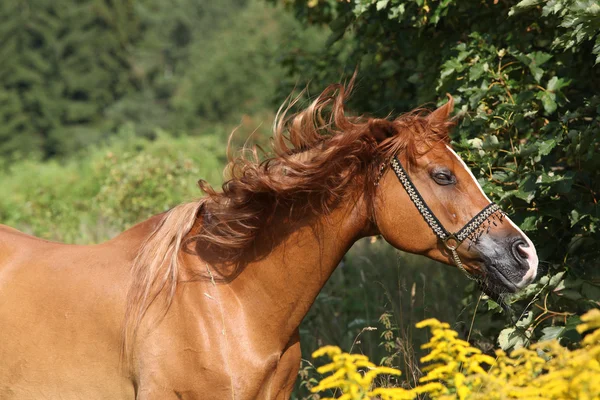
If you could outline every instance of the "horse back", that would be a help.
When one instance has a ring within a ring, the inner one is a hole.
[[[35,238],[8,226],[0,224],[0,270],[6,265],[8,259],[15,255],[20,246],[28,241],[28,239],[41,241],[41,239]]]
[[[128,279],[128,265],[132,257],[124,244],[113,243],[91,246],[79,246],[56,243],[33,237],[0,224],[0,399],[74,398],[111,398],[118,399],[133,398],[133,388],[130,380],[120,364],[120,333]]]

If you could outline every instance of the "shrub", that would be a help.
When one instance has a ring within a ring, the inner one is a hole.
[[[399,370],[387,367],[379,367],[369,362],[366,356],[343,353],[336,346],[326,346],[313,353],[313,358],[328,355],[332,362],[317,369],[319,373],[332,373],[311,390],[317,392],[329,389],[340,389],[342,394],[338,399],[355,400],[378,398],[385,400],[398,400],[413,399],[426,392],[432,399],[446,400],[453,399],[490,399],[562,399],[600,399],[600,310],[595,309],[582,316],[582,323],[576,327],[580,333],[591,331],[583,340],[579,348],[572,350],[561,346],[556,339],[540,342],[529,347],[515,350],[509,356],[502,350],[497,350],[494,357],[485,354],[465,341],[458,338],[458,333],[450,329],[448,324],[434,319],[424,320],[416,325],[420,328],[429,327],[432,338],[422,348],[429,350],[429,354],[421,359],[425,375],[420,380],[420,384],[413,388],[402,388],[399,384],[377,387],[372,384],[382,374],[401,375]]]
[[[135,133],[125,130],[118,139],[105,146],[90,149],[61,163],[55,161],[43,162],[26,161],[13,164],[10,171],[1,176],[6,195],[0,196],[0,222],[47,239],[83,244],[93,243],[105,240],[142,220],[187,200],[201,196],[200,190],[193,190],[200,176],[215,184],[219,183],[224,159],[218,154],[224,154],[225,143],[218,136],[208,134],[201,137],[176,137],[161,132],[155,141],[135,137]]]

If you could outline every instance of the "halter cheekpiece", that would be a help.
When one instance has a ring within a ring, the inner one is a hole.
[[[452,253],[452,257],[456,265],[471,279],[475,279],[464,267],[460,259],[456,250],[467,238],[477,238],[483,233],[482,226],[487,220],[488,222],[486,233],[490,228],[492,223],[496,223],[490,219],[498,219],[501,223],[504,216],[503,212],[497,204],[493,202],[489,204],[475,216],[456,233],[450,233],[437,218],[428,206],[419,192],[410,179],[407,173],[396,156],[391,159],[391,165],[393,170],[412,201],[433,232],[442,242],[447,249]],[[384,163],[380,172],[386,167]]]

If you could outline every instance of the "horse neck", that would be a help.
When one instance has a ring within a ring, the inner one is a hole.
[[[269,254],[262,259],[248,264],[236,279],[229,284],[237,297],[246,303],[250,303],[251,309],[262,311],[254,317],[265,320],[257,323],[277,329],[283,340],[295,331],[315,300],[318,294],[341,260],[343,256],[357,239],[368,234],[370,228],[366,205],[360,196],[358,200],[348,201],[336,208],[327,215],[318,217],[288,234],[282,233],[285,238],[277,240]],[[278,238],[278,229],[285,229],[285,221],[281,223],[271,224],[275,230],[269,237]]]

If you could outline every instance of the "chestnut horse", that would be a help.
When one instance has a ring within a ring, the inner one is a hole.
[[[521,289],[535,278],[538,261],[533,244],[485,195],[470,170],[448,144],[453,100],[432,112],[416,111],[391,120],[346,115],[344,107],[350,87],[331,85],[304,111],[287,118],[285,110],[277,117],[270,156],[260,162],[257,151],[229,160],[229,179],[217,193],[201,180],[200,184],[207,196],[146,220],[104,244],[85,246],[61,244],[35,238],[8,227],[0,227],[0,399],[221,399],[289,399],[300,363],[298,327],[318,294],[346,252],[357,239],[378,234],[396,248],[458,266],[481,283],[486,292],[496,295]]]

